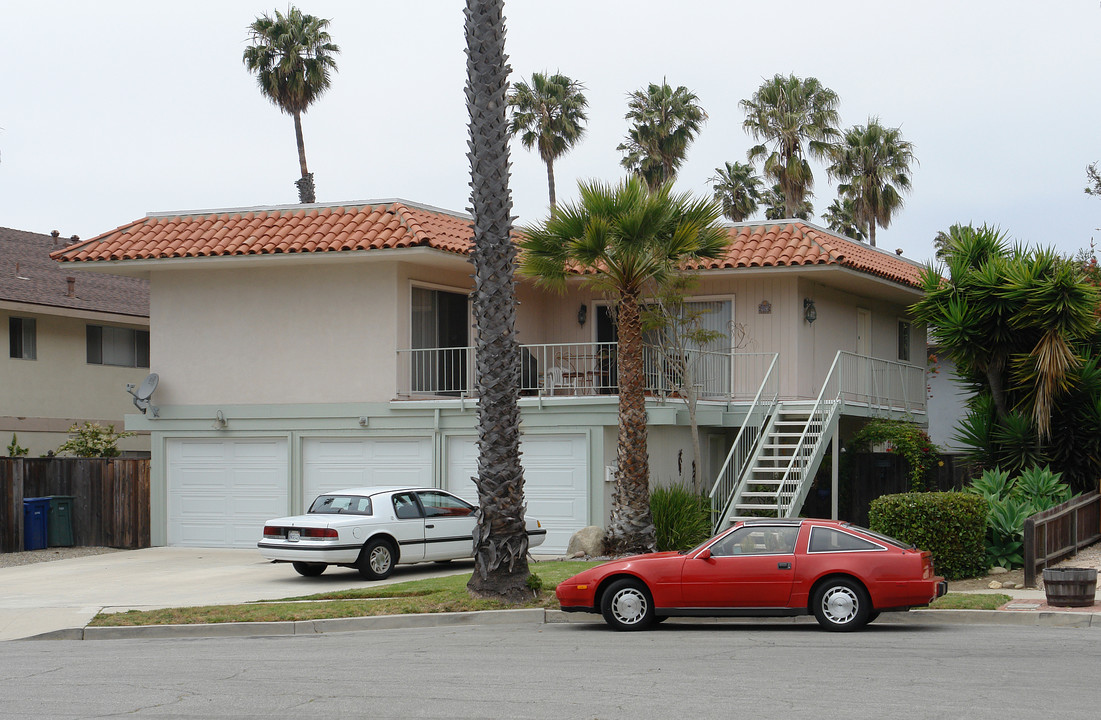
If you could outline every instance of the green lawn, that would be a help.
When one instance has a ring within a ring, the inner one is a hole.
[[[236,605],[207,606],[99,614],[90,622],[91,626],[113,626],[292,621],[384,615],[452,612],[526,608],[559,608],[553,589],[565,579],[600,562],[551,561],[531,564],[531,570],[541,578],[544,588],[528,602],[517,606],[493,601],[472,599],[466,589],[468,573],[451,576],[304,596]],[[935,609],[995,609],[1011,599],[1005,594],[950,593],[931,604]]]

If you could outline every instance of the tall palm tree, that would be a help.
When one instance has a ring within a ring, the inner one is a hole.
[[[793,208],[789,208],[787,199],[780,185],[776,184],[762,193],[760,202],[765,208],[765,216],[767,220],[796,219],[809,220],[814,212],[813,204],[809,200],[815,196],[808,191],[804,193],[799,203]]]
[[[618,459],[611,520],[607,533],[608,550],[618,553],[652,550],[654,543],[654,528],[649,506],[649,471],[646,442],[647,435],[640,302],[670,280],[686,262],[718,256],[726,246],[728,232],[717,223],[721,213],[718,203],[672,194],[670,182],[649,191],[640,178],[633,176],[613,187],[595,181],[579,184],[580,201],[562,206],[541,224],[524,228],[520,272],[549,287],[564,290],[568,278],[576,277],[614,298],[618,327],[619,432]]]
[[[733,222],[741,222],[757,211],[760,200],[760,188],[761,182],[752,165],[735,162],[726,162],[724,168],[716,168],[716,175],[708,180],[713,183],[714,199],[721,204],[724,216]]]
[[[580,140],[585,131],[587,101],[582,91],[584,87],[581,83],[559,73],[550,76],[533,72],[530,85],[522,81],[515,83],[507,101],[512,111],[510,130],[512,135],[520,135],[524,147],[530,149],[536,147],[547,168],[550,208],[556,208],[554,162]]]
[[[265,14],[257,18],[249,27],[251,45],[244,50],[243,61],[248,71],[256,73],[260,92],[283,112],[293,116],[301,176],[297,182],[300,202],[311,203],[316,201],[313,177],[307,166],[300,115],[330,87],[332,74],[338,70],[334,57],[340,50],[327,31],[329,20],[302,13],[298,8],[291,6],[285,15],[278,10],[274,10],[274,17]]]
[[[682,85],[673,90],[664,79],[661,85],[650,83],[647,89],[635,91],[629,95],[628,111],[624,118],[632,122],[626,141],[616,148],[626,154],[620,164],[643,179],[651,191],[675,178],[677,170],[684,161],[688,147],[694,139],[708,116],[699,103],[696,95]]]
[[[760,143],[747,151],[750,162],[763,158],[763,176],[780,186],[785,200],[784,217],[794,217],[805,196],[813,187],[813,177],[808,158],[826,158],[832,141],[839,136],[838,95],[812,77],[804,79],[778,74],[761,85],[751,98],[740,103],[746,114],[743,126]]]
[[[501,598],[515,603],[526,597],[528,539],[524,522],[524,480],[519,451],[519,397],[521,365],[515,329],[516,313],[514,270],[517,250],[512,241],[512,202],[509,187],[509,132],[506,108],[509,69],[504,51],[505,31],[502,0],[467,0],[465,12],[467,67],[466,93],[469,122],[473,228],[474,297],[473,312],[477,332],[475,352],[475,383],[479,395],[478,414],[479,457],[476,483],[479,505],[474,538],[475,569],[467,588],[475,596]]]
[[[856,240],[863,242],[866,237],[862,224],[855,219],[853,203],[852,199],[847,197],[840,197],[833,200],[822,217],[828,228]]]
[[[854,219],[868,227],[869,245],[876,246],[876,225],[887,228],[893,216],[903,205],[902,194],[911,191],[910,165],[915,161],[912,143],[903,139],[900,128],[884,128],[877,118],[871,117],[866,126],[857,125],[845,132],[841,141],[831,149],[832,163],[827,170],[830,176],[842,180],[838,188],[839,194],[852,199]]]

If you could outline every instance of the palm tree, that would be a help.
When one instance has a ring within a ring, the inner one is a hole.
[[[717,223],[721,213],[717,203],[671,193],[671,182],[649,191],[640,178],[632,176],[613,188],[595,181],[579,184],[579,202],[562,206],[541,224],[524,228],[520,272],[544,286],[564,290],[568,278],[576,277],[614,298],[618,327],[619,430],[618,461],[611,519],[607,534],[608,550],[619,553],[652,550],[654,543],[654,530],[649,505],[649,471],[646,442],[647,433],[640,302],[666,284],[686,262],[718,256],[726,246],[728,232]]]
[[[798,219],[809,220],[815,210],[809,199],[814,197],[813,193],[805,192],[796,207],[789,209],[786,197],[780,185],[776,184],[762,194],[760,204],[765,206],[765,216],[767,220]]]
[[[862,224],[855,219],[852,199],[838,197],[830,204],[822,217],[829,229],[840,233],[850,238],[863,242],[866,237]]]
[[[564,154],[578,142],[585,132],[583,125],[587,119],[585,112],[587,101],[583,93],[583,85],[562,74],[547,76],[541,73],[532,73],[531,86],[522,81],[515,84],[508,98],[508,104],[512,108],[511,135],[520,135],[524,147],[530,149],[536,147],[547,168],[550,208],[556,208],[554,161]]]
[[[911,189],[910,164],[915,161],[912,143],[903,139],[899,128],[884,128],[874,116],[866,126],[855,126],[847,130],[841,141],[831,149],[832,163],[828,169],[829,175],[842,181],[838,188],[839,194],[852,199],[854,219],[868,228],[869,245],[876,246],[876,226],[888,227],[892,217],[903,205],[902,195]]]
[[[785,76],[778,74],[761,85],[752,98],[739,103],[747,114],[743,126],[754,138],[762,142],[747,151],[750,162],[763,158],[763,176],[780,186],[785,202],[784,217],[795,217],[805,195],[813,188],[813,175],[807,158],[826,158],[830,145],[838,135],[838,96],[831,90],[822,86],[816,78],[801,79],[793,75]]]
[[[716,175],[708,180],[713,183],[714,199],[721,204],[723,215],[733,222],[741,222],[756,212],[761,198],[759,189],[761,182],[752,165],[735,162],[726,162],[724,168],[716,168]]]
[[[626,154],[620,164],[643,179],[651,191],[675,178],[677,170],[683,162],[688,148],[708,116],[698,102],[698,97],[682,85],[674,90],[663,80],[661,86],[651,83],[646,90],[638,90],[629,95],[628,111],[625,118],[633,123],[628,132],[627,141],[616,148]]]
[[[265,13],[249,26],[251,45],[243,52],[243,61],[248,71],[256,73],[260,92],[283,112],[293,116],[301,176],[297,183],[300,203],[316,202],[313,178],[307,166],[300,115],[330,87],[332,73],[337,69],[334,57],[340,50],[327,31],[329,20],[302,13],[298,8],[290,6],[286,15],[275,9],[273,18]]]
[[[512,241],[512,202],[509,187],[509,139],[506,103],[509,70],[504,54],[505,30],[502,0],[467,0],[465,14],[467,65],[466,99],[469,117],[474,279],[473,312],[477,332],[475,352],[475,382],[479,396],[478,413],[479,455],[476,483],[479,505],[474,538],[475,569],[467,588],[474,596],[499,598],[515,603],[528,596],[528,541],[524,521],[524,479],[519,450],[519,423],[520,355],[515,333],[516,315],[514,268],[517,250]]]

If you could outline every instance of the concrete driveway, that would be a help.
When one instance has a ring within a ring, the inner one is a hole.
[[[235,603],[271,599],[461,573],[472,572],[473,561],[457,561],[444,565],[431,563],[398,567],[388,581],[374,582],[364,581],[355,570],[331,567],[320,578],[301,578],[289,564],[272,564],[260,557],[255,549],[208,549],[160,547],[0,568],[0,640],[18,639],[62,629],[84,627],[98,612]]]

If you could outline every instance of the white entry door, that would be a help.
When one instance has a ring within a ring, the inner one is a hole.
[[[345,438],[305,438],[302,445],[303,469],[303,511],[320,494],[346,488],[373,486],[433,487],[432,462],[432,442],[430,438]]]
[[[532,551],[536,554],[564,554],[572,534],[589,523],[589,482],[587,437],[581,434],[523,435],[521,442],[522,461],[525,479],[525,497],[528,515],[540,521],[547,532],[545,542]],[[477,473],[477,450],[475,437],[453,436],[448,441],[447,489],[477,505],[477,493],[472,477]]]
[[[169,546],[220,547],[254,547],[261,538],[264,521],[286,514],[288,505],[287,441],[282,438],[169,438],[166,444],[167,515],[167,537]]]

